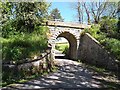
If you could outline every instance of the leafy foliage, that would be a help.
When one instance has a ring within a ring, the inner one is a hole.
[[[101,28],[100,25],[93,25],[90,29],[86,29],[85,33],[86,32],[89,33],[95,38],[103,45],[104,45],[107,50],[114,54],[114,56],[116,56],[119,61],[120,59],[120,40],[112,37],[112,34],[111,37],[107,37],[109,36],[105,33],[107,32],[102,31],[104,32],[101,32]]]
[[[46,51],[43,50],[46,50],[47,46],[47,40],[46,33],[48,29],[47,27],[40,26],[38,27],[31,33],[19,33],[15,35],[12,35],[8,38],[2,38],[1,36],[0,41],[1,44],[2,42],[2,54],[3,62],[7,62],[18,63],[22,61],[27,58],[32,58],[31,60],[35,57],[33,56],[38,56],[42,55],[40,54]],[[40,73],[45,73],[40,71],[46,71],[41,69],[41,70],[38,71],[40,72],[38,72],[35,67],[34,67],[29,70],[30,69],[24,69],[19,72],[12,72],[15,70],[7,69],[3,68],[2,75],[3,81],[3,85],[6,85],[20,80],[21,79],[25,78],[26,80],[29,77],[38,75],[38,73]],[[36,73],[32,73],[32,71],[34,72]]]
[[[66,47],[69,47],[69,44],[67,43],[58,43],[60,44],[56,44],[55,48],[60,51],[64,51]]]
[[[57,8],[56,8],[52,10],[49,17],[50,20],[58,20],[63,21],[63,19],[60,12]]]
[[[118,20],[113,18],[109,19],[109,17],[103,17],[103,18],[100,23],[100,27],[101,25],[100,30],[100,31],[104,32],[107,36],[108,37],[119,39],[120,39],[119,35],[120,35],[117,29],[117,24]]]
[[[30,57],[35,54],[39,54],[38,55],[46,49],[47,45],[47,38],[45,34],[45,33],[47,30],[47,28],[43,27],[39,27],[39,30],[37,30],[30,34],[20,33],[17,35],[12,36],[8,39],[3,39],[2,37],[3,53],[3,60],[8,61],[16,61]]]
[[[108,38],[104,41],[108,42],[106,44],[107,47],[106,48],[112,52],[116,57],[117,55],[117,57],[120,61],[120,41],[116,39],[112,39],[114,38],[108,39]]]
[[[2,26],[3,36],[6,36],[6,32],[7,33],[12,30],[14,33],[14,31],[21,32],[29,32],[29,33],[33,32],[36,27],[44,23],[44,22],[47,18],[48,15],[47,14],[48,9],[50,5],[51,4],[49,4],[45,2],[20,2],[21,3],[13,2],[6,2],[2,3]]]
[[[66,55],[64,56],[68,58],[69,54],[69,43],[58,43],[60,44],[56,44],[55,48],[60,51],[63,51],[61,52]]]
[[[70,47],[66,46],[63,52],[65,54],[65,58],[66,56],[68,59],[69,55],[69,48]]]
[[[37,54],[43,51],[47,46],[47,40],[46,33],[48,29],[45,27],[43,27],[41,26],[45,19],[47,19],[47,12],[50,4],[45,2],[19,2],[21,3],[13,2],[2,2],[0,5],[2,6],[1,9],[2,15],[1,19],[2,25],[1,24],[2,35],[1,42],[3,46],[2,51],[3,49],[3,60],[6,61],[18,61],[18,60],[30,57],[35,54]]]
[[[2,33],[2,37],[0,37],[0,42],[2,45],[2,49],[0,49],[1,52],[2,50],[2,56],[3,62],[7,62],[18,63],[19,61],[23,61],[24,59],[29,58],[34,58],[34,56],[38,56],[42,54],[41,53],[45,52],[45,51],[47,47],[47,38],[46,33],[48,32],[48,28],[44,26],[43,25],[44,21],[46,20],[48,16],[47,12],[50,4],[45,2],[18,2],[20,3],[14,2],[0,2],[0,7],[2,15],[0,15],[1,23],[3,24],[0,24],[1,26]],[[36,71],[36,68],[26,69],[20,71],[22,72],[15,72],[18,71],[14,68],[17,71],[11,72],[15,70],[4,69],[3,67],[2,78],[3,76],[3,82],[8,83],[14,82],[17,80],[19,80],[24,77],[26,78],[31,75],[33,74],[35,75],[39,73],[40,72],[41,74],[41,71],[40,70],[44,71],[46,71],[41,68],[42,69]],[[30,70],[33,71],[31,70],[35,71],[35,73],[31,73]],[[51,68],[50,64],[49,67],[47,69]],[[53,61],[49,61],[50,63]],[[31,60],[33,59],[29,59]],[[49,60],[51,60],[50,58]]]

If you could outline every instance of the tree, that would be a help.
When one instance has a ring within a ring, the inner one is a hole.
[[[90,12],[91,12],[94,23],[98,24],[99,23],[101,18],[104,16],[106,16],[110,18],[116,17],[117,13],[117,3],[115,2],[108,2],[105,0],[102,2],[98,1],[100,2],[91,2],[90,5]]]
[[[3,37],[7,37],[9,32],[13,31],[13,33],[15,29],[14,29],[12,25],[13,25],[13,21],[15,21],[10,17],[13,17],[13,11],[12,13],[13,4],[9,2],[1,2],[1,6],[0,9],[1,13],[0,11],[1,15],[0,19],[1,25],[2,35]]]
[[[91,2],[91,7],[90,5],[91,12],[94,22],[95,23],[99,23],[100,19],[101,16],[104,11],[106,6],[106,2]]]
[[[118,18],[119,20],[117,26],[118,24],[118,33],[120,33],[120,0],[118,3],[118,9],[117,14],[118,12]]]
[[[20,26],[16,28],[18,28],[18,30],[22,31],[24,27],[25,30],[26,28],[27,32],[32,32],[34,30],[35,26],[42,24],[43,21],[44,23],[44,19],[47,18],[47,12],[49,5],[47,3],[43,2],[33,2],[35,3],[25,2],[24,3],[22,2],[18,4],[17,2],[16,7],[16,12],[15,10],[16,14],[16,18],[17,22],[20,22],[15,25]],[[23,25],[23,28],[20,28],[22,27]]]
[[[60,12],[60,11],[56,8],[52,10],[49,17],[50,20],[55,20],[53,21],[58,20],[63,21],[63,19]]]
[[[84,13],[83,8],[83,2],[78,2],[80,1],[73,3],[70,5],[72,9],[74,9],[76,11],[76,15],[78,22],[82,24],[83,22],[83,11]]]
[[[8,2],[3,2],[5,3],[1,2],[0,3],[0,13],[1,15],[0,20],[2,24],[7,21],[11,19],[9,18],[12,17],[12,13],[13,15],[12,10],[13,6],[12,3]]]
[[[35,28],[43,23],[46,18],[47,20],[48,14],[48,9],[50,5],[50,4],[43,1],[44,2],[18,2],[20,3],[14,2],[3,2],[2,5],[3,6],[2,9],[2,18],[5,19],[6,17],[6,20],[2,20],[2,24],[3,26],[2,30],[4,31],[8,30],[5,27],[7,23],[9,23],[11,20],[13,24],[9,24],[13,26],[10,26],[14,28],[14,30],[21,32],[31,32],[35,30]]]
[[[85,1],[83,4],[83,6],[85,9],[85,11],[87,15],[87,21],[89,25],[90,23],[90,11],[89,11],[87,6]]]
[[[100,0],[97,2],[75,2],[74,7],[76,10],[78,17],[78,21],[80,22],[84,22],[82,21],[86,19],[86,15],[87,17],[87,23],[90,24],[92,22],[98,24],[100,22],[101,18],[101,17],[106,16],[110,17],[111,18],[116,17],[117,13],[117,2],[108,2],[105,0],[101,2],[100,1]]]
[[[108,15],[110,18],[114,18],[118,16],[117,15],[118,3],[116,2],[109,2],[107,8]]]
[[[78,15],[78,19],[79,23],[83,23],[83,13],[81,5],[82,7],[82,3],[80,2],[77,3],[77,8],[76,8]]]

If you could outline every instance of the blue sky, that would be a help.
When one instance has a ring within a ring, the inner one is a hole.
[[[72,6],[72,2],[52,2],[52,7],[51,5],[50,10],[55,9],[53,8],[58,8],[60,11],[61,15],[64,19],[65,22],[75,22],[75,16],[76,12],[75,12],[73,8],[72,10],[71,4]],[[68,42],[65,38],[61,38],[60,41],[61,42]],[[58,42],[59,42],[59,41],[58,40]]]
[[[68,22],[72,22],[70,21],[74,22],[75,21],[75,17],[76,13],[74,9],[73,10],[71,4],[72,6],[72,2],[52,2],[52,4],[50,8],[50,10],[55,9],[53,8],[58,8],[60,11],[61,15],[64,19],[64,21]]]

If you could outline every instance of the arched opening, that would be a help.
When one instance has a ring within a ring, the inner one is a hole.
[[[76,59],[77,57],[77,41],[74,35],[68,32],[62,32],[62,33],[58,35],[56,39],[60,37],[61,37],[65,38],[68,42],[69,44],[69,48],[67,53],[68,53],[67,57],[70,59]]]
[[[69,44],[68,40],[63,37],[58,37],[55,42],[55,58],[68,58],[68,54],[69,50],[68,52],[69,48]]]

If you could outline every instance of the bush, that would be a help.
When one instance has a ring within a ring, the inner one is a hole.
[[[60,46],[59,45],[55,45],[55,49],[60,51]]]
[[[120,41],[116,39],[111,38],[107,38],[106,40],[105,38],[106,45],[106,49],[110,50],[120,61]]]
[[[103,18],[100,22],[100,27],[101,25],[100,30],[101,31],[105,33],[106,33],[107,37],[116,38],[116,39],[120,39],[119,36],[120,34],[118,33],[117,26],[118,20],[114,18],[111,18],[111,19],[108,17],[103,17]]]
[[[69,55],[69,48],[70,47],[66,46],[63,52],[64,55],[65,53],[65,57],[67,57],[68,59]]]
[[[20,32],[16,30],[15,26],[16,24],[15,25],[15,20],[11,20],[13,19],[7,21],[1,25],[2,37],[5,38],[10,38],[12,36],[19,34]]]
[[[87,29],[84,31],[90,34],[95,38],[104,46],[105,46],[105,48],[109,51],[119,60],[120,60],[120,40],[116,39],[117,38],[108,37],[106,33],[100,31],[100,25],[91,25],[93,26],[89,29]]]
[[[1,38],[2,48],[3,60],[6,61],[18,61],[22,59],[28,58],[32,58],[32,56],[36,55],[40,55],[40,53],[44,51],[47,47],[47,38],[45,34],[45,33],[46,32],[41,30],[43,29],[47,31],[47,28],[40,27],[43,28],[38,30],[37,30],[32,33],[20,33],[16,35],[10,35],[12,36],[7,39],[5,38]],[[42,33],[39,32],[41,31]]]
[[[60,44],[56,44],[55,47],[56,49],[63,52],[67,46],[68,47],[69,47],[69,43],[58,43]]]

